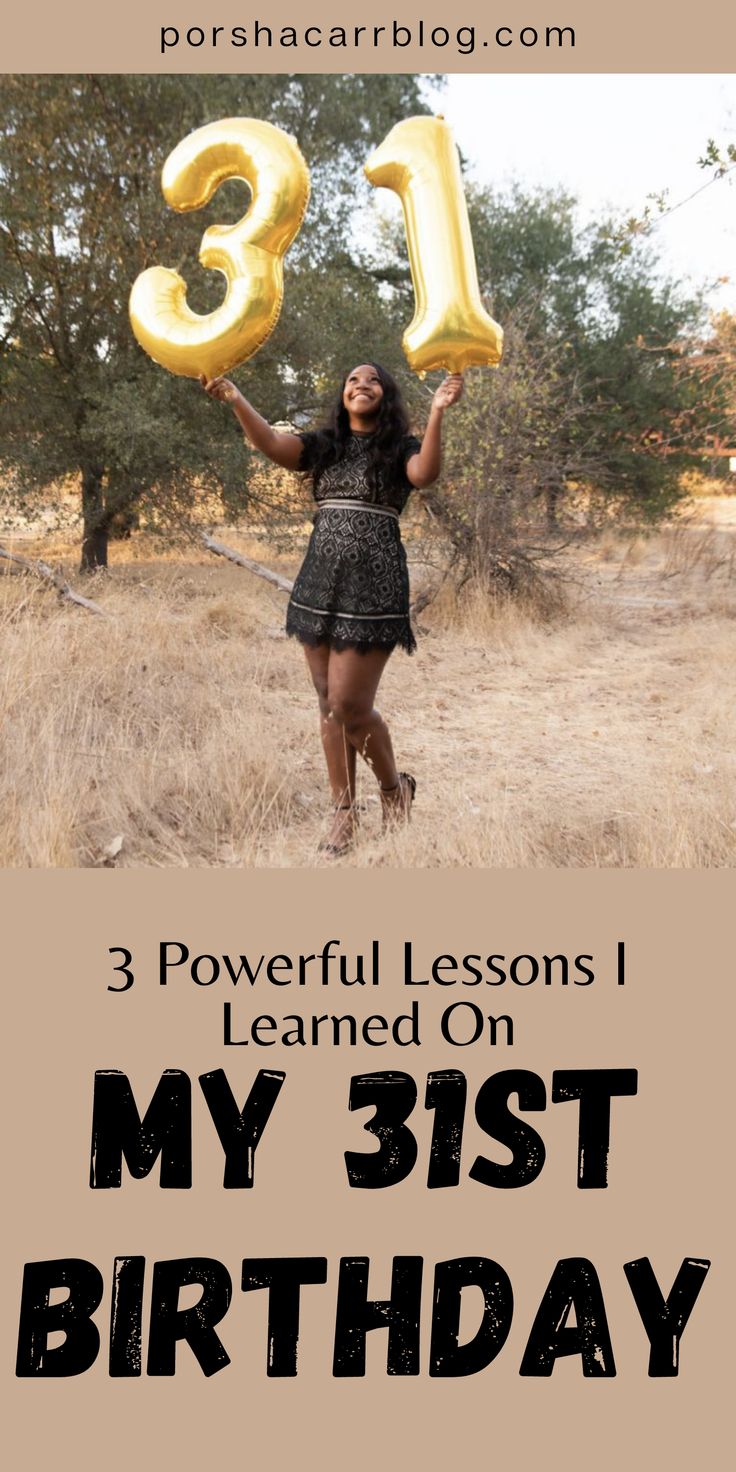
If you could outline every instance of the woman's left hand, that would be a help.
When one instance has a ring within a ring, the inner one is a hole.
[[[434,393],[432,407],[437,409],[443,410],[457,402],[462,394],[464,385],[462,374],[449,374],[444,381]]]

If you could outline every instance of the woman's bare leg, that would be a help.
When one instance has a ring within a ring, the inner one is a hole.
[[[379,683],[391,651],[375,650],[364,653],[347,649],[330,652],[327,674],[328,680],[327,703],[331,718],[344,732],[351,747],[360,754],[373,771],[381,788],[387,791],[398,788],[399,778],[388,728],[374,704]]]
[[[345,732],[331,716],[328,701],[328,666],[332,653],[327,644],[314,647],[303,645],[311,676],[318,698],[320,714],[320,733],[327,766],[331,790],[335,804],[350,805],[355,797],[356,751],[348,740]]]
[[[360,754],[376,776],[381,792],[385,820],[409,816],[413,794],[410,784],[398,773],[388,727],[374,705],[377,690],[391,651],[376,650],[363,653],[353,650],[337,651],[321,646],[304,646],[306,658],[319,701],[321,735],[332,793],[336,808],[328,845],[336,851],[348,846],[354,834],[355,818],[354,813],[356,754]]]
[[[356,752],[348,740],[345,731],[330,714],[327,695],[328,687],[328,665],[331,652],[328,645],[310,646],[304,645],[304,651],[318,698],[320,714],[320,732],[335,810],[331,827],[323,846],[326,851],[336,854],[348,849],[353,841],[356,821],[354,808],[355,796]]]

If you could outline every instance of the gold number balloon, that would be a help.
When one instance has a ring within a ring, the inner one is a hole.
[[[448,126],[443,119],[423,116],[404,120],[395,126],[366,162],[365,171],[370,183],[393,190],[401,197],[416,304],[415,315],[402,340],[409,367],[419,373],[442,367],[457,373],[472,365],[496,365],[501,359],[503,331],[486,312],[481,302],[472,239],[457,152]]]
[[[191,377],[220,375],[251,357],[269,336],[279,316],[283,297],[283,257],[299,229],[309,197],[309,172],[296,142],[284,131],[264,121],[241,118],[220,119],[193,132],[172,151],[162,170],[162,189],[167,202],[178,211],[193,211],[205,206],[223,180],[240,177],[250,185],[253,197],[246,215],[234,226],[211,225],[203,236],[199,257],[202,266],[221,271],[228,282],[225,298],[218,308],[206,316],[192,312],[186,301],[186,284],[177,272],[157,265],[141,273],[133,285],[128,308],[135,337],[149,355],[173,373]]]

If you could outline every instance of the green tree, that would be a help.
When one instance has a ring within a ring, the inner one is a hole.
[[[32,498],[60,477],[79,475],[83,516],[82,567],[106,566],[109,534],[144,505],[160,523],[183,515],[202,486],[216,487],[231,506],[247,503],[247,471],[239,434],[231,420],[215,413],[196,386],[167,375],[140,351],[128,326],[127,299],[133,278],[150,263],[175,266],[188,281],[190,305],[197,311],[210,311],[222,295],[219,277],[196,264],[200,239],[208,224],[236,220],[247,206],[247,187],[232,181],[221,188],[207,209],[185,218],[168,209],[159,188],[160,167],[173,146],[191,130],[222,115],[265,117],[295,135],[310,166],[314,191],[305,224],[287,260],[285,301],[280,322],[265,348],[240,372],[240,380],[267,417],[280,418],[309,410],[318,402],[339,355],[354,353],[386,318],[375,281],[363,276],[349,244],[351,212],[364,190],[361,162],[399,116],[423,110],[416,78],[402,76],[314,77],[12,76],[1,78],[0,204],[0,468],[19,498]]]
[[[447,546],[446,565],[457,588],[472,580],[474,586],[525,598],[546,611],[556,603],[556,585],[550,577],[560,540],[546,537],[542,509],[549,490],[590,473],[578,429],[586,410],[567,367],[564,344],[542,342],[529,331],[530,308],[515,307],[505,319],[504,361],[496,372],[470,375],[465,394],[454,410],[447,431],[447,450],[441,487],[422,493],[432,516],[429,532],[439,529]]]
[[[708,463],[709,474],[726,479],[730,476],[729,463],[736,445],[736,316],[722,310],[711,318],[708,335],[678,344],[677,372],[687,383],[698,406],[698,424],[703,430],[701,450]]]
[[[481,284],[500,320],[521,307],[526,311],[528,336],[546,347],[555,342],[561,347],[560,368],[573,384],[584,410],[570,424],[564,459],[582,458],[599,489],[624,501],[642,518],[660,515],[680,494],[679,479],[702,440],[707,409],[678,363],[684,343],[705,324],[702,300],[683,293],[662,275],[655,251],[645,240],[631,240],[626,251],[619,249],[610,220],[582,229],[577,223],[573,198],[540,190],[527,195],[518,188],[505,195],[479,190],[472,197],[471,210]],[[548,489],[551,521],[560,492]]]

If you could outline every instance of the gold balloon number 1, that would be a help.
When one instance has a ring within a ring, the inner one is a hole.
[[[247,213],[235,226],[212,226],[204,234],[199,259],[203,266],[221,271],[228,285],[222,305],[206,316],[193,312],[186,301],[186,284],[177,272],[163,267],[148,268],[135,280],[130,299],[130,317],[135,337],[149,355],[173,373],[192,377],[221,375],[251,357],[269,336],[279,316],[283,297],[283,257],[299,230],[309,197],[309,170],[293,137],[265,121],[238,118],[221,120],[194,131],[176,147],[163,166],[162,189],[167,202],[180,212],[203,208],[223,181],[237,177],[249,183],[253,197]],[[472,364],[495,364],[501,359],[502,331],[483,309],[458,158],[449,128],[441,118],[417,117],[399,123],[369,158],[365,171],[371,183],[395,190],[402,199],[416,305],[415,316],[402,342],[410,367],[420,373],[442,366],[459,373]]]
[[[420,117],[408,118],[395,126],[369,159],[364,169],[371,184],[393,190],[401,197],[416,305],[415,315],[403,338],[403,346],[410,368],[419,373],[443,367],[459,373],[471,365],[497,365],[502,353],[503,331],[485,311],[480,296],[472,238],[457,151],[449,128],[442,118]]]

